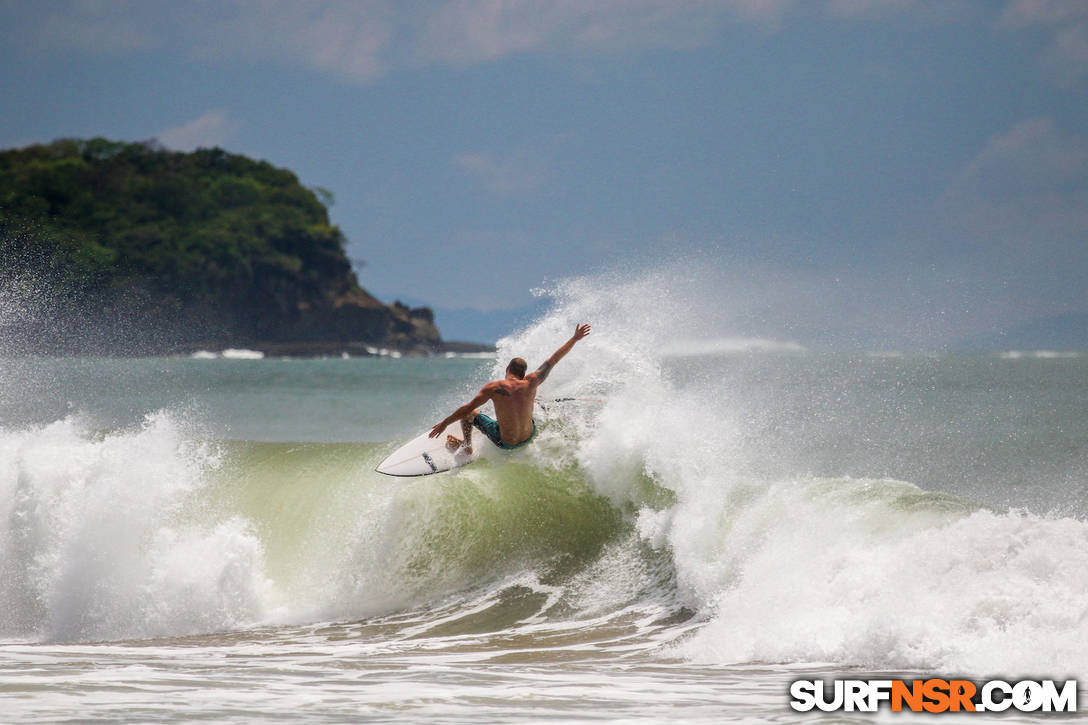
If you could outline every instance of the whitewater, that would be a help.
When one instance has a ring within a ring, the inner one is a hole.
[[[518,722],[523,721],[735,722],[802,719],[788,708],[788,683],[810,677],[1088,678],[1088,355],[830,352],[731,331],[720,306],[661,272],[626,278],[601,276],[556,283],[541,318],[500,341],[496,358],[282,360],[242,356],[147,359],[0,359],[0,720],[5,722],[110,721]],[[536,367],[584,320],[595,330],[555,370],[541,391],[540,434],[529,448],[440,476],[395,480],[372,471],[384,455],[461,404],[517,354]]]

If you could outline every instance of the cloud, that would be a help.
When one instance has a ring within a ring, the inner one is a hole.
[[[237,130],[240,124],[230,118],[223,110],[213,109],[194,119],[180,125],[168,128],[156,134],[156,139],[168,148],[179,151],[190,151],[200,148],[207,148],[225,145]]]
[[[914,4],[913,0],[886,0],[882,2],[873,2],[873,0],[829,0],[827,6],[828,13],[834,16],[853,17],[868,15],[875,12],[898,12],[911,8]]]
[[[1019,194],[1027,190],[1038,190],[1060,186],[1071,181],[1083,179],[1088,168],[1088,142],[1085,138],[1059,131],[1050,118],[1040,117],[1019,122],[1006,132],[992,137],[981,152],[967,164],[957,181],[958,186]]]
[[[368,2],[333,2],[313,0],[237,0],[213,3],[179,3],[160,0],[71,0],[55,3],[39,3],[24,14],[19,34],[26,49],[36,53],[78,52],[100,54],[123,54],[150,49],[199,60],[221,61],[246,60],[307,67],[363,83],[386,74],[388,65],[384,57],[393,36],[392,5],[380,0]]]
[[[237,0],[216,8],[217,17],[208,19],[192,28],[182,40],[190,56],[198,59],[227,60],[237,57],[258,61],[271,60],[285,65],[298,64],[360,82],[369,82],[385,74],[389,66],[384,57],[393,37],[392,10],[386,2],[319,2],[303,0],[287,3],[274,0]]]
[[[85,1],[41,5],[48,10],[22,35],[24,47],[34,52],[50,52],[56,48],[87,52],[116,54],[123,54],[155,48],[161,44],[162,39],[141,9],[141,4],[132,0],[124,0],[108,3]]]
[[[1044,56],[1043,61],[1062,85],[1073,87],[1079,86],[1088,75],[1088,23],[1080,23],[1057,30],[1053,43]]]
[[[1078,88],[1088,76],[1088,3],[1063,0],[1014,0],[1007,4],[999,20],[999,27],[1012,31],[1035,30],[1041,29],[1050,33],[1050,40],[1042,58],[1043,66],[1049,70],[1060,85]]]
[[[533,52],[608,53],[647,48],[687,48],[703,45],[723,15],[766,23],[774,23],[795,0],[692,0],[684,3],[671,0],[548,0],[452,0],[439,6],[424,21],[415,43],[414,60],[419,63],[433,63],[466,66],[493,61],[504,57]]]
[[[21,27],[9,31],[29,51],[37,53],[69,52],[122,54],[152,50],[210,62],[246,61],[307,68],[358,83],[370,83],[394,70],[431,65],[446,65],[463,68],[527,54],[614,54],[651,49],[688,49],[706,45],[720,26],[736,21],[774,32],[785,20],[822,15],[843,23],[889,20],[930,23],[981,17],[985,12],[966,0],[931,3],[918,0],[828,0],[820,4],[791,0],[444,0],[440,2],[415,3],[374,0],[354,2],[327,0],[233,0],[179,3],[162,0],[71,0],[27,5],[11,20]],[[998,26],[1010,32],[1041,28],[1050,40],[1041,60],[1061,84],[1076,85],[1088,77],[1088,3],[1059,0],[1011,0],[1000,14]]]
[[[689,48],[704,44],[722,19],[732,19],[772,26],[799,0],[574,0],[451,0],[422,4],[371,0],[367,2],[338,2],[326,0],[237,0],[215,3],[175,3],[156,0],[134,1],[72,0],[30,7],[25,21],[27,45],[43,52],[125,53],[150,49],[179,53],[192,59],[218,61],[240,59],[296,64],[363,83],[375,80],[396,67],[443,64],[465,67],[526,53],[610,53],[652,48]]]
[[[1024,27],[1049,24],[1056,24],[1088,20],[1088,6],[1083,3],[1066,0],[1010,0],[1003,11],[1000,22],[1009,27]]]
[[[1060,130],[1049,117],[1024,120],[990,139],[985,146],[955,177],[941,200],[942,214],[951,224],[959,240],[1002,253],[1006,261],[1033,265],[1048,260],[1066,260],[1071,266],[1065,273],[1084,274],[1084,240],[1088,232],[1088,137]]]
[[[942,24],[964,20],[978,15],[978,6],[970,0],[945,0],[936,3],[920,0],[828,0],[825,13],[834,19],[853,21],[908,20],[918,23],[935,24]]]
[[[542,188],[550,176],[550,163],[539,151],[523,146],[505,154],[475,151],[457,153],[452,160],[453,165],[466,173],[493,195],[506,198],[527,196]]]

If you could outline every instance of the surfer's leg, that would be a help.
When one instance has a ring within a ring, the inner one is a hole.
[[[470,455],[472,454],[472,436],[473,422],[478,411],[473,409],[466,417],[461,420],[461,425],[465,449],[465,452]]]
[[[473,426],[477,428],[497,446],[502,448],[503,444],[497,421],[484,414],[478,414],[471,418]]]
[[[472,433],[473,421],[478,411],[471,412],[460,421],[463,437],[463,439],[459,439],[455,436],[451,435],[447,435],[446,447],[451,451],[457,452],[463,445],[465,454],[471,455],[473,451],[472,448]]]

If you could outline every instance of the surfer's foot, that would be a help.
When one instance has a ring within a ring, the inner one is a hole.
[[[463,452],[468,455],[472,455],[472,448],[470,443],[467,443],[459,439],[452,435],[447,435],[446,448],[454,453]]]

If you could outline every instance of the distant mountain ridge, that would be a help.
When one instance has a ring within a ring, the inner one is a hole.
[[[408,350],[436,350],[443,343],[430,309],[383,304],[360,287],[344,250],[345,239],[316,193],[302,186],[291,171],[216,148],[183,153],[166,150],[153,143],[128,143],[99,139],[67,140],[0,152],[0,351],[23,353],[155,354],[231,346],[286,346],[304,352],[308,343],[323,351],[369,344]]]

